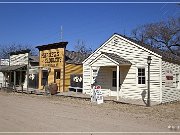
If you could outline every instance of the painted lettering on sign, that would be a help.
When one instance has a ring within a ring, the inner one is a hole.
[[[42,66],[56,67],[59,66],[59,65],[62,61],[62,56],[60,56],[60,52],[58,51],[51,51],[47,52],[42,52],[41,56]]]

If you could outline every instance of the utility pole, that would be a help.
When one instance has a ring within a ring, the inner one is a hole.
[[[61,34],[60,32],[61,36],[60,38],[62,39],[60,39],[62,43],[63,39],[63,26],[61,24]]]

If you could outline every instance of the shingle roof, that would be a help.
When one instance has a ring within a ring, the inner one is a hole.
[[[115,33],[115,34],[119,35],[124,38],[141,46],[161,56],[162,56],[162,60],[165,61],[166,61],[176,64],[180,64],[180,57],[169,52],[166,52],[161,50],[157,48],[154,48],[151,46],[141,42],[133,39],[129,37],[119,34]]]
[[[38,48],[40,50],[51,49],[62,48],[67,47],[65,46],[69,43],[67,42],[57,42],[59,43],[54,43],[45,45],[37,46],[35,47]]]
[[[30,62],[40,63],[39,62],[39,56],[30,56],[29,59],[30,57]]]
[[[82,64],[82,63],[89,55],[90,54],[85,54],[78,52],[70,51],[66,50],[65,55],[65,59],[66,63],[75,64]]]
[[[108,53],[102,52],[102,54],[104,54],[113,60],[120,64],[133,64],[131,62],[123,58],[116,54],[112,53]]]

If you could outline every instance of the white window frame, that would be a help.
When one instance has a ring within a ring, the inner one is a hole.
[[[141,66],[137,66],[136,71],[136,82],[137,86],[140,86],[145,87],[147,84],[147,69],[145,65]],[[140,68],[144,68],[145,70],[145,84],[139,84],[138,81],[138,69]]]

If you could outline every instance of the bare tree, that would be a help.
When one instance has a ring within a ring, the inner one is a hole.
[[[177,47],[180,47],[180,18],[169,18],[167,21],[163,21],[155,23],[152,23],[141,26],[137,28],[132,31],[133,38],[135,38],[135,39],[151,45],[154,47],[160,48],[160,49],[164,50],[168,50],[172,53],[175,54],[175,49],[176,51]]]
[[[29,45],[25,45],[12,43],[13,44],[5,45],[0,45],[0,58],[8,58],[9,57],[9,53],[12,52],[17,51],[24,50],[28,49],[32,51],[30,52],[32,56],[33,55],[37,55],[37,54],[36,50]]]
[[[74,47],[75,51],[78,52],[86,54],[88,54],[92,53],[92,49],[90,47],[88,48],[85,43],[84,41],[80,40],[78,40],[76,45]]]

